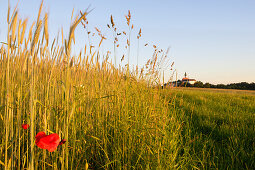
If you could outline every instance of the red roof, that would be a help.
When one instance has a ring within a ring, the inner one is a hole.
[[[189,81],[197,81],[195,79],[183,78],[182,81],[186,81],[184,80]]]

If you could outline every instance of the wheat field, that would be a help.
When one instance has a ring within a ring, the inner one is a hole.
[[[88,42],[84,42],[84,49],[78,54],[73,53],[72,49],[75,43],[75,29],[82,26],[90,37],[90,33],[86,28],[88,10],[78,13],[76,17],[72,13],[72,22],[68,34],[65,35],[62,29],[60,38],[56,37],[49,37],[48,22],[48,13],[42,13],[43,1],[38,12],[37,20],[29,26],[28,19],[19,18],[18,6],[13,9],[9,7],[7,17],[8,30],[6,40],[1,42],[0,57],[0,125],[0,169],[7,169],[211,169],[240,168],[251,169],[255,166],[252,158],[254,154],[254,125],[254,97],[245,97],[232,94],[218,95],[194,90],[180,91],[171,88],[161,89],[159,67],[166,62],[167,52],[163,52],[154,45],[152,57],[144,67],[132,67],[130,63],[131,33],[134,29],[129,11],[125,18],[128,29],[120,31],[125,38],[126,53],[122,56],[116,55],[116,49],[121,45],[117,38],[120,34],[114,22],[114,17],[110,16],[109,28],[113,34],[113,41],[114,51],[104,54],[100,53],[100,49],[106,38],[97,27],[95,33],[100,40],[97,46],[91,46]],[[35,139],[39,131],[48,134],[58,134],[61,139],[65,139],[66,143],[59,145],[54,152],[39,148]],[[221,136],[222,126],[226,124],[229,133],[224,136],[224,140],[231,141],[231,145],[220,144],[223,140],[215,141],[211,136]],[[220,99],[229,104],[220,106],[212,102]],[[124,65],[117,65],[117,58],[127,61]],[[236,123],[239,118],[241,122],[237,127],[227,126],[232,123]],[[242,108],[235,108],[233,103],[242,104],[246,107]],[[249,127],[244,125],[247,120],[245,115],[250,117]],[[216,117],[224,113],[226,119],[222,120]],[[138,43],[141,36],[141,29],[139,29],[137,39]],[[218,129],[217,134],[212,130],[211,126]],[[231,117],[232,112],[241,114],[240,118],[237,114]],[[228,100],[236,97],[241,100]],[[206,120],[214,117],[212,122]],[[243,135],[236,135],[242,131]],[[223,159],[225,153],[227,159]],[[220,122],[219,127],[215,126]],[[232,129],[237,128],[238,132]],[[224,150],[226,146],[230,148]],[[250,145],[253,149],[249,150]]]
[[[87,12],[82,12],[74,18],[66,39],[62,31],[62,43],[55,38],[49,43],[48,14],[41,14],[42,4],[39,9],[37,20],[31,25],[27,25],[27,20],[20,19],[17,7],[11,11],[9,6],[7,17],[8,28],[7,41],[1,44],[0,63],[1,68],[0,75],[0,96],[1,116],[0,123],[1,131],[0,160],[1,168],[10,169],[104,169],[142,169],[175,167],[177,165],[175,161],[178,153],[178,140],[180,124],[171,113],[166,100],[162,100],[159,88],[153,88],[157,78],[156,73],[157,51],[154,55],[154,59],[147,63],[147,71],[137,70],[132,71],[129,65],[117,68],[108,59],[110,54],[100,55],[99,49],[105,38],[98,29],[97,32],[101,40],[97,47],[93,48],[87,44],[79,55],[72,54],[72,46],[75,41],[75,30],[77,26],[85,25]],[[65,144],[58,147],[54,153],[38,148],[35,144],[35,135],[42,130],[47,134],[56,133],[63,139],[68,140]],[[130,22],[131,15],[130,11],[126,17],[130,32],[133,28]],[[111,28],[116,34],[116,27],[111,16]],[[21,124],[28,124],[29,128],[25,130],[21,128]],[[127,39],[127,44],[130,48],[129,39]],[[117,42],[113,43],[117,48]]]

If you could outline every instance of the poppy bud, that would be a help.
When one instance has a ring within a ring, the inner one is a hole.
[[[62,139],[59,144],[60,145],[62,145],[66,143],[66,139]]]
[[[22,124],[22,128],[26,130],[27,128],[28,130],[29,125],[27,124]]]

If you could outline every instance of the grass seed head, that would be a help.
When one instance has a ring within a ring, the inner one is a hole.
[[[44,34],[46,42],[47,46],[48,44],[49,39],[48,26],[48,15],[46,12],[44,19]]]
[[[115,24],[113,20],[113,16],[111,14],[111,19],[110,17],[112,26],[113,28],[115,25]]]
[[[18,14],[18,12],[16,11],[12,19],[12,21],[10,26],[10,30],[12,30],[12,32],[11,41],[14,42],[16,29]]]
[[[38,23],[37,28],[36,26],[36,30],[34,34],[33,40],[31,46],[31,54],[33,54],[34,50],[35,47],[38,42],[41,30],[42,25],[42,21],[40,20]]]

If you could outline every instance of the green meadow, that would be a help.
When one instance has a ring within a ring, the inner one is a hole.
[[[73,16],[69,32],[57,38],[49,38],[48,21],[48,14],[41,13],[42,5],[40,6],[37,19],[32,25],[28,25],[27,19],[21,19],[17,9],[9,10],[7,16],[8,31],[6,41],[1,42],[0,59],[0,169],[255,169],[255,142],[255,96],[253,92],[220,91],[182,88],[170,88],[162,89],[159,83],[159,69],[167,54],[155,46],[153,56],[142,69],[129,67],[130,47],[130,35],[133,29],[130,12],[126,15],[127,30],[121,30],[125,40],[126,52],[122,57],[125,62],[118,66],[108,58],[117,58],[116,52],[104,54],[100,53],[100,48],[105,38],[97,27],[95,32],[98,36],[99,42],[93,47],[85,43],[84,48],[79,54],[72,54],[72,47],[75,42],[75,29],[79,26],[86,25],[86,11]],[[60,146],[53,152],[38,147],[35,143],[36,133],[44,131],[47,135],[57,133],[61,139],[66,139],[66,143]],[[120,35],[112,17],[109,26],[114,36],[114,49],[119,47],[116,37]],[[29,124],[27,129],[22,129],[22,124]]]
[[[255,151],[255,99],[254,91],[228,90],[181,88],[175,89],[165,89],[166,93],[170,93],[170,107],[173,107],[173,111],[182,122],[183,127],[182,131],[180,155],[180,162],[184,163],[182,168],[195,169],[254,169],[255,165],[254,163]]]

